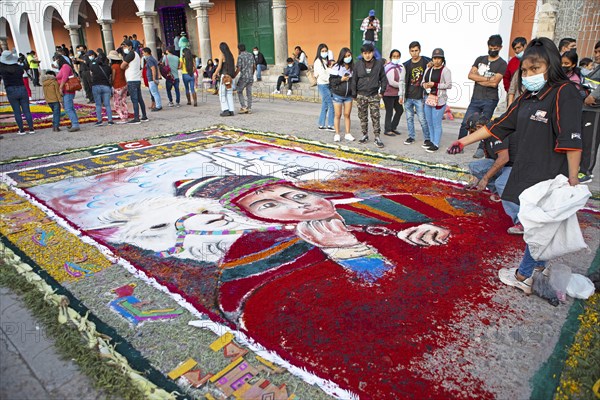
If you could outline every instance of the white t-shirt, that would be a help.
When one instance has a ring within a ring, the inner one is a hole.
[[[142,77],[141,60],[140,56],[133,50],[128,54],[124,56],[124,61],[128,63],[128,67],[125,71],[125,77],[127,82],[142,81]]]

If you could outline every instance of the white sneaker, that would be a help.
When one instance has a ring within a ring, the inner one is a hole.
[[[287,93],[288,96],[291,96],[292,94],[292,90],[288,90]]]
[[[174,107],[174,104],[171,102],[169,102],[168,105],[168,107]]]
[[[279,94],[282,93],[278,90],[275,90],[274,89],[273,94]]]
[[[340,142],[341,138],[342,137],[338,134],[335,134],[334,137],[334,142]]]
[[[347,141],[353,141],[356,139],[352,136],[354,135],[349,134],[345,134],[344,139]]]
[[[532,293],[532,289],[531,287],[533,278],[531,276],[523,281],[518,280],[516,276],[517,270],[519,268],[503,268],[499,270],[498,275],[501,282],[509,286],[515,287],[521,290],[528,295]]]

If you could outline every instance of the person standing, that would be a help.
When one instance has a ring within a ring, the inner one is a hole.
[[[262,81],[261,72],[268,69],[266,59],[265,59],[263,54],[260,52],[258,47],[254,47],[253,50],[253,55],[255,60],[256,68],[256,75],[257,81]]]
[[[90,104],[94,103],[92,90],[91,85],[91,79],[90,68],[91,62],[88,55],[87,47],[85,45],[81,45],[76,48],[77,53],[74,58],[74,63],[79,69],[79,74],[81,78],[83,88],[89,105]]]
[[[69,91],[65,88],[65,84],[70,77],[74,75],[74,69],[66,61],[63,57],[59,56],[55,58],[58,65],[59,72],[57,76],[57,80],[59,83],[61,91],[63,95],[63,103],[65,111],[71,123],[71,126],[68,130],[68,132],[75,132],[80,131],[80,127],[78,117],[74,105],[74,99],[76,92]]]
[[[36,55],[36,53],[34,50],[30,50],[32,51],[27,55],[27,59],[30,69],[32,73],[33,83],[34,86],[38,87],[42,86],[40,85],[40,81],[39,64],[40,62]]]
[[[189,48],[190,48],[190,43],[185,32],[181,32],[179,42],[179,47],[181,52],[183,52],[184,49]]]
[[[576,50],[577,46],[576,41],[576,39],[572,38],[562,38],[559,42],[558,46],[560,55],[562,56],[566,52],[570,50]]]
[[[55,72],[51,70],[47,70],[42,80],[43,84],[43,88],[44,98],[47,104],[51,109],[53,113],[53,125],[52,132],[60,132],[60,112],[61,108],[62,96],[58,82],[56,78]]]
[[[23,77],[24,70],[22,66],[18,64],[18,58],[11,52],[5,49],[0,56],[0,78],[4,83],[6,93],[13,112],[13,114],[19,130],[17,134],[22,135],[26,134],[24,129],[22,116],[24,115],[27,121],[29,128],[29,133],[35,133],[34,128],[33,119],[30,111],[28,95],[24,84]]]
[[[155,107],[150,110],[156,112],[162,110],[162,101],[160,93],[158,89],[158,85],[160,80],[160,75],[158,66],[158,62],[153,56],[150,48],[144,47],[142,51],[146,68],[146,71],[149,88],[152,98],[154,99]]]
[[[415,134],[414,117],[416,113],[423,133],[424,142],[422,148],[428,148],[433,144],[430,140],[430,132],[426,120],[424,112],[424,90],[421,85],[424,72],[431,61],[429,58],[420,55],[421,51],[421,46],[419,42],[414,41],[409,44],[410,59],[404,63],[406,84],[406,92],[404,104],[404,109],[406,113],[406,117],[408,133],[408,137],[404,142],[405,145],[409,145],[415,142],[416,132]]]
[[[233,96],[235,72],[236,72],[234,59],[227,43],[221,42],[219,46],[221,53],[221,59],[213,76],[213,80],[216,80],[220,74],[219,89],[219,95],[221,107],[221,111],[220,116],[226,117],[227,116],[234,116],[234,109]]]
[[[600,85],[597,85],[584,100],[582,119],[582,131],[583,147],[581,167],[579,177],[580,183],[590,183],[594,177],[593,172],[597,158],[598,151],[600,144]],[[597,65],[585,78],[584,85],[588,79],[593,81],[600,82],[600,40],[595,44],[594,51],[594,59]]]
[[[116,50],[109,51],[107,58],[111,61],[113,97],[113,109],[119,117],[120,121],[119,123],[126,123],[129,116],[129,114],[126,102],[127,96],[127,82],[125,76],[125,71],[121,69],[122,57]]]
[[[173,40],[173,42],[174,52],[177,57],[181,57],[182,56],[180,47],[179,46],[179,42],[181,38],[179,34],[176,34]]]
[[[400,135],[397,129],[403,110],[405,87],[405,73],[403,65],[400,62],[401,52],[395,48],[390,54],[390,60],[384,67],[388,83],[385,91],[383,94],[383,100],[386,112],[384,126],[384,134],[388,136],[393,136]]]
[[[334,127],[335,129],[334,142],[338,142],[341,140],[340,133],[340,123],[342,112],[344,116],[345,128],[345,140],[350,141],[355,141],[354,136],[350,134],[351,120],[351,113],[353,100],[356,96],[356,88],[353,82],[354,78],[354,66],[352,54],[349,48],[344,47],[340,51],[337,61],[331,68],[329,81],[332,95],[332,99],[334,106]]]
[[[23,74],[22,78],[24,85],[25,88],[27,92],[29,102],[30,101],[32,101],[32,94],[30,86],[30,68],[26,56],[20,53],[18,59],[18,64],[23,67]]]
[[[370,111],[375,138],[374,143],[379,148],[383,148],[384,145],[380,137],[381,126],[380,125],[380,100],[388,84],[382,59],[374,59],[374,47],[370,44],[364,44],[361,49],[362,59],[358,60],[355,66],[355,78],[353,82],[356,89],[358,109],[358,114],[361,125],[362,137],[358,142],[363,144],[368,142],[368,115]]]
[[[169,46],[167,49],[162,61],[164,65],[169,67],[172,79],[165,78],[166,82],[166,87],[167,95],[169,102],[168,107],[180,107],[180,81],[178,69],[179,67],[179,58],[174,55],[175,51],[173,46]],[[173,88],[175,92],[175,104],[173,103],[173,99],[171,91]]]
[[[318,129],[323,130],[327,129],[327,130],[335,132],[334,123],[334,109],[329,80],[330,76],[329,67],[330,63],[328,46],[322,42],[318,47],[316,53],[317,55],[314,61],[314,75],[317,80],[317,87],[322,101],[321,110],[318,121]]]
[[[514,161],[511,173],[501,198],[519,204],[520,193],[540,182],[556,178],[560,173],[568,178],[568,183],[572,186],[579,184],[578,173],[580,164],[582,143],[581,127],[582,109],[581,97],[575,85],[570,82],[561,67],[561,59],[557,47],[550,39],[543,37],[531,41],[526,49],[521,62],[520,75],[526,92],[513,102],[502,116],[472,134],[455,141],[447,151],[451,154],[457,154],[467,145],[481,141],[492,136],[498,140],[503,140],[515,133],[518,144],[518,153]],[[526,245],[523,258],[518,268],[501,268],[498,273],[500,281],[509,286],[514,286],[529,295],[532,291],[532,278],[534,269],[544,269],[547,262],[534,259],[531,254],[529,245]]]
[[[142,45],[141,47],[141,42],[137,40],[137,34],[133,34],[131,39],[133,51],[137,52],[139,55]]]
[[[197,106],[197,98],[195,86],[195,75],[196,69],[193,55],[190,49],[187,48],[182,51],[182,56],[179,61],[180,67],[182,71],[182,77],[186,93],[187,101],[187,105],[192,105],[191,100],[193,96],[194,106]]]
[[[380,20],[376,18],[375,14],[375,10],[370,10],[368,17],[364,18],[359,30],[363,31],[363,44],[370,44],[374,47],[375,57],[377,59],[382,58],[377,48],[378,34],[381,30],[381,25]]]
[[[132,43],[129,39],[122,43],[123,52],[125,55],[120,68],[125,71],[125,76],[127,83],[127,89],[133,105],[134,114],[134,118],[127,123],[131,124],[139,124],[143,121],[144,122],[149,121],[146,114],[145,104],[142,96],[141,87],[142,75],[141,58],[133,49]],[[140,110],[141,112],[141,119],[140,116]]]
[[[495,109],[499,100],[498,87],[503,78],[507,68],[507,64],[505,60],[500,57],[499,53],[502,48],[502,39],[500,35],[493,35],[489,37],[487,44],[488,48],[488,54],[477,58],[474,62],[468,76],[469,79],[475,82],[472,97],[459,130],[459,140],[468,134],[466,127],[466,121],[476,112],[491,120]],[[482,158],[484,154],[482,142],[473,156],[475,158]]]
[[[237,73],[240,75],[236,89],[237,90],[240,104],[240,114],[249,114],[253,112],[251,110],[252,106],[252,89],[254,72],[256,67],[254,57],[253,55],[246,51],[246,45],[241,43],[238,46],[239,55],[237,61]],[[243,90],[246,90],[246,95],[247,99],[244,99]]]
[[[524,52],[525,46],[526,48],[527,40],[523,37],[517,37],[512,41],[511,46],[515,54],[515,56],[509,60],[506,71],[503,77],[503,83],[504,87],[507,92],[509,91],[510,85],[512,78],[519,68],[520,64],[520,60]]]
[[[434,152],[438,151],[441,140],[442,132],[442,121],[445,111],[447,99],[447,90],[452,88],[451,74],[450,69],[446,67],[446,62],[444,52],[441,48],[435,48],[432,54],[432,58],[433,66],[427,69],[424,76],[422,85],[427,93],[427,97],[425,101],[425,114],[430,132],[432,145],[425,149],[428,152]]]
[[[97,121],[95,126],[103,126],[102,110],[102,106],[104,106],[108,121],[108,125],[114,125],[110,100],[112,93],[112,70],[108,63],[108,61],[103,54],[100,54],[93,59],[90,69],[92,80],[92,87],[96,108],[96,113]]]

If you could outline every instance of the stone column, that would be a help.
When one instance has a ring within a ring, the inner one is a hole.
[[[210,37],[209,21],[208,10],[214,6],[214,3],[208,2],[202,2],[200,3],[190,4],[190,7],[196,11],[197,28],[200,48],[200,56],[202,59],[204,65],[206,65],[207,60],[212,58],[211,38]]]
[[[537,29],[534,33],[533,37],[546,37],[554,41],[555,34],[556,18],[557,13],[555,8],[552,3],[546,3],[542,5],[539,13],[537,23]]]
[[[151,11],[150,12],[146,11],[147,12],[139,12],[135,14],[141,18],[142,18],[142,22],[145,39],[145,47],[150,48],[154,57],[158,56],[157,55],[156,48],[156,40],[154,28],[154,24],[155,18],[158,14],[157,12]]]
[[[381,55],[383,58],[387,58],[392,50],[392,20],[391,16],[394,15],[394,0],[383,0],[383,11],[381,17],[381,32],[380,32],[383,36],[383,40],[380,40],[378,44]]]
[[[110,50],[115,50],[115,46],[113,34],[112,29],[112,24],[116,21],[111,19],[112,20],[97,20],[97,23],[100,24],[105,45],[105,50],[107,54]]]
[[[79,46],[80,45],[79,30],[82,27],[79,25],[66,25],[64,26],[69,32],[69,34],[74,53],[75,52],[78,45]]]
[[[9,50],[8,46],[7,37],[0,37],[0,50],[5,51],[5,50]]]
[[[272,6],[273,14],[274,47],[275,57],[275,64],[278,66],[283,66],[286,64],[286,60],[288,56],[288,46],[287,23],[287,7],[286,0],[273,0]]]

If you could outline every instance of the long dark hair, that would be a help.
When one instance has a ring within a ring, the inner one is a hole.
[[[569,79],[562,68],[561,57],[557,47],[550,38],[543,37],[539,38],[536,38],[530,41],[521,60],[521,65],[526,60],[532,60],[530,62],[541,61],[547,64],[547,83],[550,85],[557,85],[569,82]],[[522,85],[522,71],[519,67],[519,85]]]
[[[326,67],[325,62],[324,64],[323,60],[320,55],[323,48],[324,50],[324,48],[328,49],[328,46],[326,44],[322,43],[318,45],[316,56],[314,60],[315,62],[318,60],[319,60],[324,68]],[[327,59],[328,61],[329,59],[329,55]]]
[[[225,65],[222,66],[222,69],[223,73],[232,76],[235,72],[235,65],[233,56],[227,44],[228,43],[222,42],[219,44],[219,48],[224,56],[225,59],[222,61]],[[228,69],[224,72],[223,70],[224,68]]]
[[[567,58],[574,66],[572,70],[574,74],[579,75],[581,74],[581,70],[578,66],[578,54],[577,54],[575,49],[571,49],[563,54],[562,56],[563,58]],[[561,59],[561,63],[562,65],[562,61]]]
[[[344,59],[346,54],[346,53],[350,52],[352,54],[351,50],[349,48],[345,47],[340,50],[340,52],[338,58],[336,62],[336,65],[340,66],[340,67],[345,65]],[[352,71],[353,69],[353,60],[351,60],[351,61],[348,65],[348,70]]]
[[[71,66],[65,59],[62,55],[59,54],[55,56],[58,66],[59,71],[61,68],[62,70],[62,66],[66,64],[69,65],[70,68]]]
[[[183,51],[183,57],[187,73],[190,77],[193,73],[194,67],[194,63],[193,56],[190,49],[186,47]]]

